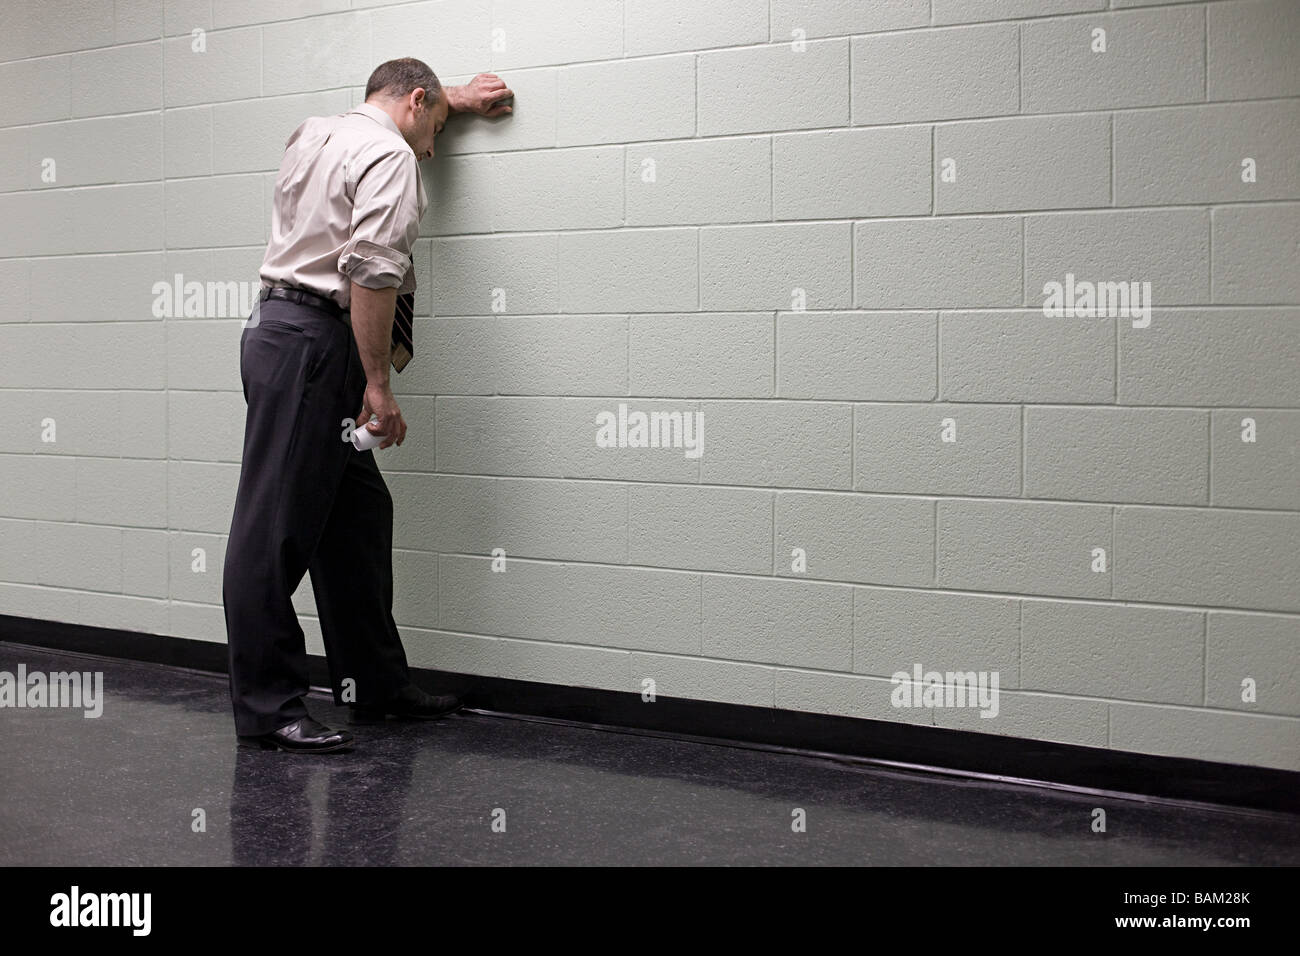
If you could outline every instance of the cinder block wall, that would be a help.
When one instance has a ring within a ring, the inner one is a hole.
[[[398,506],[396,614],[414,665],[636,692],[651,678],[659,695],[904,721],[1135,751],[1300,770],[1300,4],[1291,0],[825,0],[475,0],[389,4],[352,0],[70,0],[5,3],[0,59],[0,384],[11,414],[0,466],[0,612],[223,642],[221,567],[241,457],[240,312],[206,302],[168,309],[154,283],[256,283],[282,142],[301,118],[349,109],[378,61],[416,54],[450,84],[493,70],[518,94],[509,119],[453,118],[425,169],[432,204],[422,228],[416,361],[394,380],[410,430],[404,447],[377,453]],[[914,669],[998,673],[1000,710],[893,707],[890,675]],[[702,414],[704,450],[597,447],[597,415],[628,410]],[[1151,283],[1151,318],[1044,316],[1045,286],[1075,281]],[[295,596],[311,650],[322,651],[309,581]]]

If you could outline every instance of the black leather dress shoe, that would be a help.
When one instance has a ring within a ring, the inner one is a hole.
[[[388,715],[404,718],[425,719],[437,719],[459,710],[463,702],[454,695],[430,695],[413,684],[409,684],[381,705],[363,704],[351,705],[350,722],[359,724],[383,722]]]
[[[270,733],[258,736],[239,736],[239,746],[245,747],[306,753],[326,753],[350,749],[354,743],[354,736],[346,731],[332,729],[307,716]]]

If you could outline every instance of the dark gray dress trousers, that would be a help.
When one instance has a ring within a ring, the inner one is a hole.
[[[305,639],[290,598],[306,573],[310,573],[336,703],[344,703],[343,681],[352,679],[357,703],[378,703],[409,682],[408,664],[392,614],[393,502],[371,450],[360,452],[344,439],[345,421],[361,410],[366,379],[353,332],[344,320],[314,306],[276,299],[263,300],[242,333],[240,367],[247,409],[242,465],[223,569],[223,599],[229,648],[230,685],[237,735],[258,735],[271,732],[307,714],[303,698],[309,688]]]

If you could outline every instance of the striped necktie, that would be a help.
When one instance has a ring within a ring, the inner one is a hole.
[[[399,374],[413,357],[413,327],[414,293],[398,294],[392,330],[392,365]]]

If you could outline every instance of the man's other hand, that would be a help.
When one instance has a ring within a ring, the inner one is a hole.
[[[388,437],[377,447],[384,449],[395,443],[400,446],[405,437],[407,427],[397,402],[389,386],[377,383],[367,383],[364,394],[362,410],[356,419],[356,428],[368,427],[371,415],[379,417],[368,430]]]

